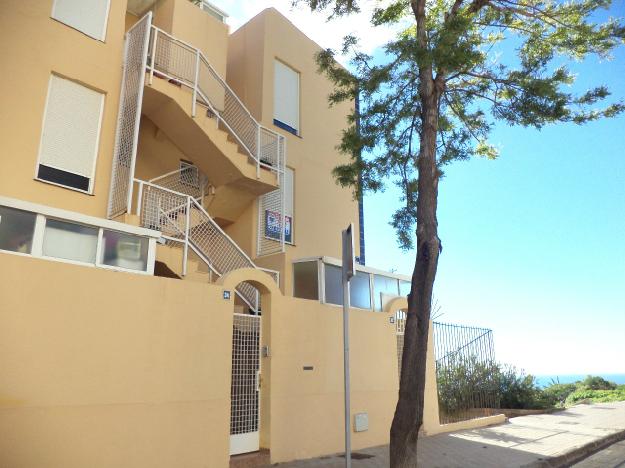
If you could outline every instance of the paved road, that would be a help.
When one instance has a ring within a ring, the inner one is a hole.
[[[621,468],[625,467],[625,440],[612,445],[590,457],[572,466],[575,468]]]
[[[419,468],[515,468],[542,462],[551,458],[561,456],[592,443],[625,430],[625,402],[591,405],[581,405],[558,413],[526,416],[513,418],[506,423],[496,426],[428,437],[420,439],[418,448]],[[354,451],[362,456],[352,462],[353,468],[388,468],[388,446],[382,446]],[[279,468],[342,468],[345,460],[337,455],[319,458],[279,464]],[[580,465],[586,468],[608,468],[621,465],[612,465],[604,461],[596,465]],[[624,447],[618,446],[613,451],[619,450]],[[602,453],[607,457],[609,453]]]

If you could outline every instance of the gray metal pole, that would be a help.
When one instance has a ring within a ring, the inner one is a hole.
[[[351,440],[350,407],[350,382],[349,359],[349,306],[350,286],[349,281],[343,275],[343,330],[344,352],[344,397],[345,419],[345,464],[346,468],[351,468]]]

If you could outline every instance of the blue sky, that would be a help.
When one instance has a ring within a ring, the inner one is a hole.
[[[495,161],[476,159],[449,166],[440,185],[439,227],[444,249],[440,260],[435,292],[442,314],[441,321],[493,328],[497,358],[534,374],[625,373],[625,116],[581,126],[567,125],[547,127],[540,131],[498,125],[490,140],[501,148],[501,157]],[[324,15],[312,15],[303,9],[290,9],[291,0],[213,0],[231,15],[230,24],[234,29],[267,6],[276,7],[310,37],[324,47],[338,48],[343,34],[358,31],[365,39],[363,46],[369,53],[392,36],[393,31],[370,31],[366,14],[326,24]],[[365,203],[367,264],[377,268],[411,274],[415,252],[401,252],[397,247],[393,230],[388,224],[394,208],[399,205],[399,193],[391,186],[385,192],[366,196]],[[595,59],[573,66],[579,77],[574,89],[584,90],[593,85],[607,84],[616,98],[625,100],[625,47],[620,47],[611,63]],[[612,15],[625,17],[625,2],[615,0]]]
[[[439,228],[444,248],[434,291],[441,309],[440,321],[483,326],[494,330],[497,358],[534,374],[601,373],[625,373],[625,116],[581,126],[569,124],[535,130],[497,125],[490,140],[501,148],[501,157],[494,161],[479,159],[456,163],[448,168],[440,186],[439,209]],[[394,250],[393,230],[378,213],[388,213],[391,206],[397,206],[398,191],[389,188],[385,193],[368,196],[365,201],[367,264],[406,273],[412,272],[414,256]],[[574,90],[584,90],[593,85],[607,84],[616,99],[625,100],[625,47],[621,47],[610,62],[591,59],[572,68],[579,74]],[[625,6],[621,4],[612,13],[625,17]]]

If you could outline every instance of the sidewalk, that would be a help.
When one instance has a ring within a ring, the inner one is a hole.
[[[419,442],[419,468],[470,468],[486,468],[536,466],[554,466],[555,458],[583,454],[589,444],[596,445],[607,438],[618,438],[619,433],[625,432],[625,402],[590,405],[581,405],[561,412],[512,418],[502,425],[423,438]],[[352,462],[353,468],[388,468],[388,445],[355,451]],[[336,455],[322,458],[278,464],[279,468],[343,468],[345,459]]]

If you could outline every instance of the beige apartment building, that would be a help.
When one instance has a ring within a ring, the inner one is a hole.
[[[331,170],[346,157],[335,150],[350,106],[327,106],[331,83],[317,72],[313,56],[320,48],[274,9],[265,10],[231,34],[226,13],[208,3],[183,0],[0,0],[0,149],[0,467],[224,467],[238,454],[257,451],[273,463],[341,451],[343,427],[340,231],[353,222],[359,234],[359,203],[333,180]],[[351,285],[352,413],[368,423],[352,427],[354,448],[386,444],[398,388],[398,346],[409,278],[360,265]],[[430,358],[425,433],[440,433],[433,354]]]

